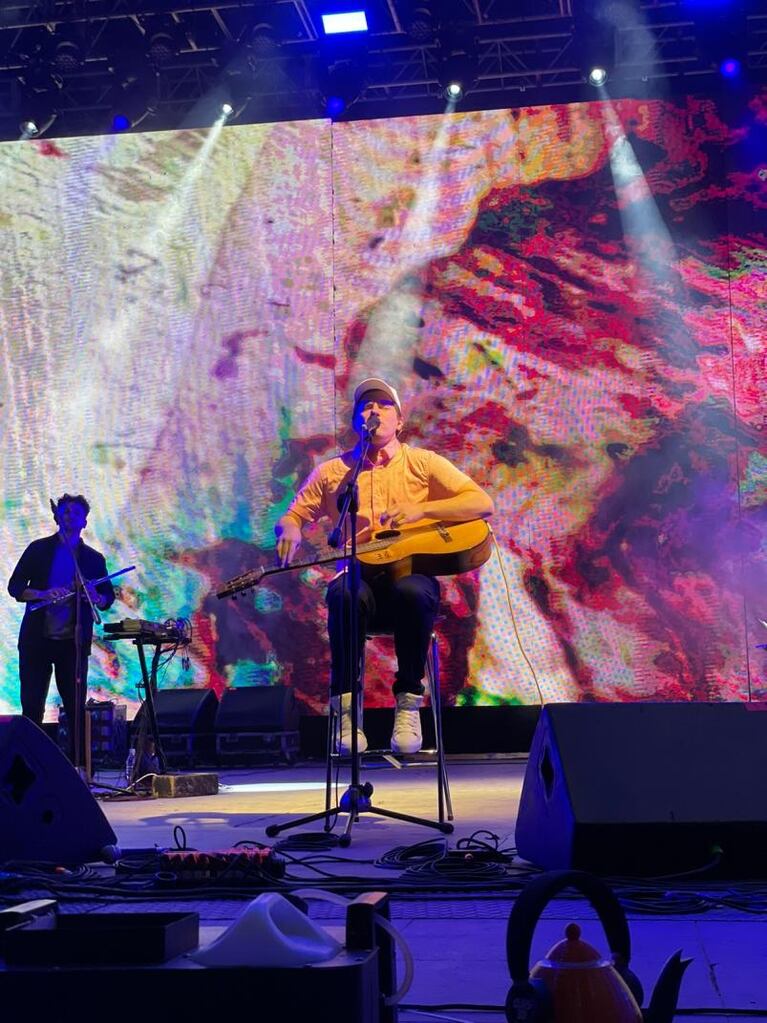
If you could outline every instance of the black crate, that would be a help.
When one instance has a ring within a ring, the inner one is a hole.
[[[199,939],[199,916],[195,913],[150,913],[96,913],[55,915],[52,919],[54,926],[40,926],[38,920],[20,924],[5,931],[3,942],[3,955],[7,964],[17,966],[90,964],[94,965],[163,963],[197,947]]]
[[[122,768],[126,761],[128,749],[128,726],[126,705],[109,701],[101,702],[90,701],[86,706],[91,736],[91,762],[94,768]],[[58,745],[66,753],[69,748],[69,724],[66,713],[62,708],[59,713],[57,736]]]

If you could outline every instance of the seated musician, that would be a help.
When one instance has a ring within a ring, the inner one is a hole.
[[[402,443],[398,438],[405,422],[397,390],[382,379],[370,378],[361,382],[354,392],[353,427],[362,438],[366,422],[375,414],[381,423],[372,429],[369,455],[359,477],[358,542],[365,542],[374,530],[395,528],[422,521],[458,522],[491,516],[493,500],[468,476],[439,454]],[[391,747],[394,752],[413,753],[421,749],[420,709],[424,691],[423,680],[430,639],[440,600],[439,582],[431,576],[412,574],[395,580],[387,570],[366,568],[360,581],[358,650],[362,651],[367,630],[393,632],[398,667],[393,683],[395,714]],[[302,539],[302,526],[326,515],[334,525],[338,521],[337,496],[356,461],[360,450],[355,448],[317,466],[303,484],[289,508],[276,525],[278,560],[283,566],[291,562]],[[351,746],[351,675],[345,633],[350,593],[346,571],[332,579],[326,596],[331,654],[331,697],[340,713],[340,752],[348,753]],[[367,739],[360,728],[357,735],[359,752],[367,748]]]
[[[8,591],[16,600],[27,604],[18,639],[20,689],[22,713],[41,726],[53,668],[69,725],[70,745],[75,720],[84,721],[88,661],[91,645],[93,625],[91,610],[83,596],[81,603],[81,673],[82,690],[78,707],[75,690],[76,674],[76,648],[75,639],[76,607],[73,599],[75,572],[73,553],[85,582],[102,579],[107,573],[104,556],[81,540],[81,532],[85,528],[90,507],[84,496],[65,493],[51,506],[59,530],[52,535],[33,541],[24,551],[9,580]],[[111,606],[115,598],[114,590],[109,579],[87,587],[92,603],[103,611]],[[29,604],[49,600],[49,605],[33,611]]]

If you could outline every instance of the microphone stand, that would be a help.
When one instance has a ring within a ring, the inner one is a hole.
[[[350,542],[346,570],[350,591],[349,614],[346,620],[348,632],[348,644],[351,668],[351,773],[350,784],[337,809],[333,808],[332,812],[343,806],[348,807],[348,818],[344,832],[339,841],[340,846],[348,846],[351,841],[351,829],[354,821],[358,819],[360,805],[364,800],[365,808],[369,807],[369,797],[373,789],[363,794],[360,784],[360,757],[358,746],[360,679],[359,622],[359,592],[360,570],[357,554],[357,519],[359,504],[358,485],[357,481],[371,444],[372,431],[365,427],[363,432],[360,453],[352,474],[340,496],[340,519],[328,538],[329,546],[336,548],[341,546],[344,528],[348,517]],[[326,815],[326,831],[328,819]]]
[[[373,787],[371,783],[360,785],[360,771],[361,755],[358,748],[359,700],[360,693],[359,600],[360,565],[357,555],[358,478],[370,447],[372,435],[378,424],[370,425],[370,420],[363,428],[360,454],[350,477],[338,497],[340,516],[328,539],[329,546],[337,548],[341,546],[343,533],[347,518],[349,523],[348,533],[350,537],[348,552],[344,555],[350,590],[349,613],[345,620],[349,633],[348,642],[351,664],[351,761],[350,784],[337,805],[332,807],[326,799],[326,810],[277,825],[269,825],[265,830],[267,837],[274,837],[282,831],[325,818],[325,832],[333,830],[329,820],[345,812],[348,816],[343,834],[339,838],[339,846],[348,847],[351,843],[351,829],[362,811],[411,823],[432,827],[444,833],[451,833],[454,825],[402,813],[375,806],[371,802]],[[331,762],[331,747],[329,739],[328,748],[327,776],[330,780]]]
[[[101,617],[92,600],[78,562],[76,552],[65,531],[61,529],[61,535],[73,561],[75,575],[74,584],[75,614],[74,634],[75,646],[75,676],[74,687],[75,709],[71,724],[73,749],[73,765],[78,772],[85,775],[85,780],[90,784],[90,751],[83,748],[86,730],[86,712],[84,686],[82,667],[82,618],[81,595],[84,594],[88,604],[93,623],[97,624],[101,623]]]

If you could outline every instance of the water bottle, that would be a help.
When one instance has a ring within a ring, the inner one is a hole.
[[[125,771],[126,781],[128,785],[132,784],[136,765],[136,751],[135,747],[130,747],[127,757],[125,767]]]

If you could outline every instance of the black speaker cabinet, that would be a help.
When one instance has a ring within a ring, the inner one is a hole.
[[[721,858],[720,872],[736,876],[767,876],[767,713],[743,703],[648,703],[644,704],[550,704],[544,708],[535,733],[523,785],[516,828],[516,845],[521,856],[544,869],[575,868],[600,873],[645,876],[695,870]]]
[[[213,728],[218,705],[218,700],[215,691],[209,688],[182,688],[176,689],[159,690],[154,697],[154,703],[160,740],[168,765],[190,767],[198,763],[210,763],[214,759],[215,747]],[[133,723],[134,736],[144,724],[145,707],[143,703]]]
[[[298,713],[293,686],[250,686],[226,689],[222,694],[215,722],[216,731],[245,731],[268,732],[293,731],[298,728]]]
[[[29,719],[19,716],[2,716],[0,720],[0,863],[21,860],[51,861],[61,864],[77,864],[112,858],[117,839],[101,809],[78,773],[52,740]]]
[[[217,754],[220,762],[229,761],[251,762],[265,757],[269,759],[278,758],[290,763],[296,759],[299,749],[299,714],[293,686],[252,686],[226,689],[222,694],[215,723]]]
[[[218,701],[215,691],[209,688],[182,688],[157,691],[155,698],[155,708],[160,732],[182,731],[187,732],[211,732],[218,707]]]

